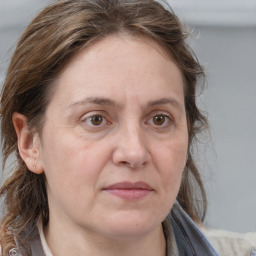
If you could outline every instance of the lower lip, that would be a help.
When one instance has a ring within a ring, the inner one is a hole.
[[[109,193],[119,197],[126,200],[138,200],[144,198],[149,195],[152,191],[153,190],[136,189],[108,189],[104,191],[110,192]]]

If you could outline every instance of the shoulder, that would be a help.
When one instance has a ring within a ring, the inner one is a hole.
[[[219,253],[223,256],[227,256],[231,255],[236,256],[241,256],[256,255],[256,233],[242,233],[232,232],[225,230],[220,230],[208,229],[202,228],[202,231],[211,242]],[[252,254],[253,251],[255,251],[255,254]]]

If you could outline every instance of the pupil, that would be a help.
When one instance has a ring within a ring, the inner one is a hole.
[[[162,125],[164,123],[165,119],[165,117],[163,116],[155,116],[154,119],[154,123],[157,125]]]
[[[91,116],[91,121],[93,125],[100,125],[101,124],[103,120],[101,116],[93,116],[92,118]]]

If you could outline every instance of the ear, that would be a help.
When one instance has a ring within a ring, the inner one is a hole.
[[[43,173],[43,168],[40,162],[40,141],[38,133],[33,133],[33,132],[29,130],[27,123],[26,117],[23,115],[19,113],[15,112],[12,117],[12,121],[17,135],[17,141],[19,153],[21,157],[26,164],[27,168],[31,171],[37,174],[39,174]]]

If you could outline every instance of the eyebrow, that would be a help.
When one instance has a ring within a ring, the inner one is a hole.
[[[177,109],[181,109],[183,108],[181,103],[175,99],[173,98],[163,98],[158,100],[152,101],[151,100],[148,104],[148,106],[164,105],[167,104],[174,105],[172,106],[179,108]]]
[[[122,106],[122,105],[108,98],[90,97],[84,99],[83,100],[72,103],[69,106],[69,108],[72,108],[77,106],[89,104],[93,104],[105,106],[109,106],[117,108],[121,108]],[[161,99],[150,101],[148,102],[147,106],[151,107],[159,105],[163,105],[167,104],[174,105],[172,106],[179,108],[177,109],[182,109],[182,105],[180,102],[173,98],[161,98]]]
[[[121,107],[121,105],[110,99],[106,98],[90,97],[84,99],[83,100],[72,103],[69,106],[69,108],[72,108],[76,106],[85,105],[89,103],[92,104],[107,106],[117,107]]]

